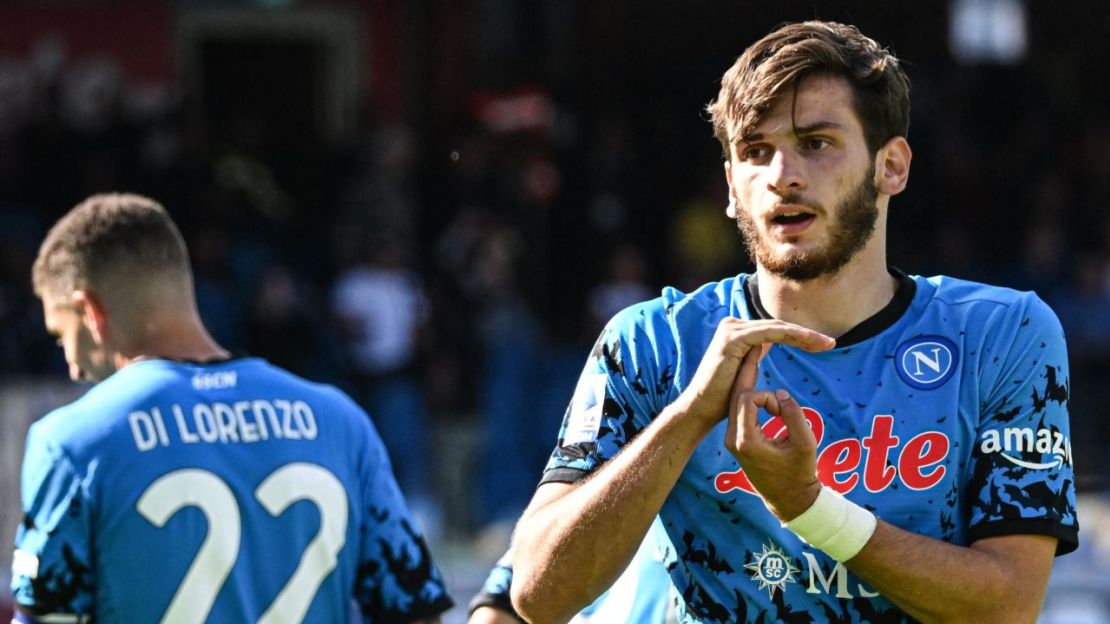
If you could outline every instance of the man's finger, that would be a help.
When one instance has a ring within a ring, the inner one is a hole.
[[[739,428],[739,443],[747,442],[748,444],[761,445],[765,444],[766,440],[758,421],[758,413],[761,408],[773,413],[778,412],[778,402],[775,397],[770,391],[762,390],[749,390],[735,393],[736,401],[734,407],[734,412]]]
[[[763,355],[764,349],[764,345],[755,345],[744,356],[741,361],[737,375],[734,391],[738,388],[741,391],[755,388],[757,382],[759,365]]]
[[[750,350],[766,343],[779,343],[797,347],[810,352],[822,351],[835,347],[836,341],[831,337],[810,329],[788,323],[778,321],[766,322],[758,321],[754,322],[738,322],[735,326],[730,328],[726,349],[735,357],[741,357]]]
[[[761,345],[759,358],[759,362],[762,363],[762,361],[770,352],[774,345],[770,343],[766,343]]]
[[[726,428],[725,437],[726,447],[733,448],[739,448],[742,441],[740,434],[742,427],[739,423],[740,417],[738,398],[735,392],[730,399],[729,415],[726,418]]]
[[[812,335],[807,336],[799,342],[796,346],[810,352],[817,352],[831,349],[836,346],[836,339],[818,332],[813,332]]]
[[[816,447],[816,439],[800,406],[785,389],[779,389],[774,393],[777,400],[778,413],[786,427],[792,445],[803,448]]]

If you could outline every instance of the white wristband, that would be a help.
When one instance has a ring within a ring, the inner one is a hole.
[[[822,487],[815,502],[806,511],[783,525],[797,535],[808,544],[823,551],[838,562],[847,561],[860,552],[875,531],[877,520],[873,513],[852,502],[828,487]]]

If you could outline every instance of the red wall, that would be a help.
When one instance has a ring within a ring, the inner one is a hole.
[[[67,62],[83,57],[104,55],[117,59],[129,80],[139,82],[159,82],[173,80],[177,76],[173,63],[171,19],[172,13],[169,0],[122,0],[30,2],[17,0],[0,2],[0,57],[28,58],[37,43],[45,36],[53,35],[63,42]]]
[[[53,35],[63,43],[67,62],[86,57],[103,55],[116,59],[121,65],[127,80],[134,82],[168,82],[176,80],[178,73],[174,57],[173,27],[175,12],[173,0],[0,0],[0,57],[29,58],[37,43],[44,37]],[[305,0],[300,6],[337,6],[353,9],[360,20],[365,34],[363,57],[368,62],[362,67],[364,81],[375,99],[378,112],[388,117],[401,117],[405,108],[404,70],[400,47],[401,27],[399,0]]]

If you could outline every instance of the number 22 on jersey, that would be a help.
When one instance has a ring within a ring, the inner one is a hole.
[[[148,487],[137,503],[139,513],[157,527],[162,528],[172,516],[184,507],[197,507],[205,515],[208,532],[161,620],[163,624],[201,623],[206,619],[222,586],[238,558],[241,533],[240,512],[233,493],[226,483],[213,473],[200,469],[180,469],[164,475]],[[337,565],[337,555],[344,545],[348,519],[348,500],[343,486],[333,474],[316,464],[290,463],[274,471],[255,489],[255,496],[270,515],[278,518],[292,503],[307,499],[318,507],[321,517],[320,530],[307,546],[295,571],[259,620],[259,624],[279,624],[302,621],[322,581]]]

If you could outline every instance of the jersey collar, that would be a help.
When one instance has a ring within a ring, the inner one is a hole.
[[[880,333],[898,321],[910,306],[916,292],[916,282],[898,268],[889,267],[888,272],[898,280],[898,287],[889,303],[883,308],[838,338],[836,342],[836,347],[844,347],[859,343]],[[747,305],[757,319],[773,319],[761,302],[757,286],[757,276],[753,273],[747,278],[744,294]]]

